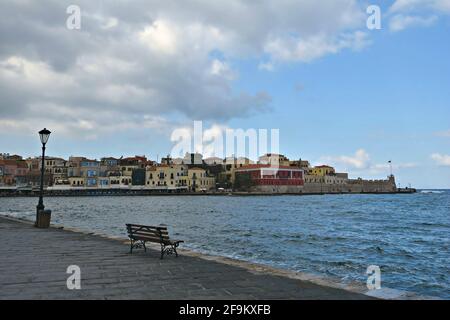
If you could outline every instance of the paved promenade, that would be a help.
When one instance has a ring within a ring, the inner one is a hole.
[[[204,259],[191,255],[170,256],[160,261],[158,251],[151,249],[146,252],[136,249],[132,256],[128,252],[129,248],[125,242],[93,235],[52,228],[44,230],[35,228],[29,224],[0,217],[0,299],[369,299],[367,296],[272,274],[263,273],[237,266]],[[69,276],[66,272],[68,265],[78,265],[81,269],[81,290],[68,290],[65,282]]]

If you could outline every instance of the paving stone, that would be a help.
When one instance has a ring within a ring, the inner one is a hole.
[[[158,299],[327,299],[370,299],[367,296],[274,275],[251,272],[244,268],[190,256],[181,256],[177,258],[170,256],[160,261],[158,247],[148,248],[146,252],[136,250],[133,254],[129,254],[129,247],[125,242],[105,238],[95,235],[88,235],[54,228],[46,229],[37,229],[29,224],[0,217],[0,299],[57,299]],[[65,284],[69,276],[66,272],[69,265],[78,265],[81,269],[81,290],[69,290]]]

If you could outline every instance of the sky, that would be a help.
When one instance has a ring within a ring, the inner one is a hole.
[[[54,156],[84,155],[88,157],[145,155],[154,160],[172,152],[177,142],[175,132],[188,135],[193,129],[193,121],[203,121],[204,135],[214,135],[227,129],[279,129],[279,151],[292,159],[308,159],[313,165],[328,164],[355,177],[383,179],[389,174],[390,159],[399,185],[421,188],[450,188],[450,0],[417,0],[367,1],[345,0],[210,1],[192,0],[177,1],[109,0],[71,1],[59,0],[1,0],[0,6],[0,153],[20,154],[26,157],[40,155],[40,145],[37,132],[44,127],[52,131],[47,152]],[[380,6],[382,28],[368,29],[367,22],[373,12],[366,9],[371,5]],[[76,4],[80,10],[80,28],[74,28],[74,12],[67,9]]]

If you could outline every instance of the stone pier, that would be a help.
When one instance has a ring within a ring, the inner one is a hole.
[[[153,249],[147,251],[137,250],[132,255],[128,253],[129,248],[125,241],[55,228],[45,229],[37,229],[30,223],[16,221],[8,218],[0,217],[0,299],[371,299],[363,294],[316,284],[275,274],[270,272],[242,267],[237,264],[223,263],[191,254],[182,254],[177,258],[171,255],[160,261],[158,251]],[[81,290],[71,290],[67,289],[67,267],[75,264],[81,268]]]

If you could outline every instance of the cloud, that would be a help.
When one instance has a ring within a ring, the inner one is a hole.
[[[339,156],[335,157],[327,156],[320,158],[328,163],[340,165],[346,168],[361,169],[368,169],[370,166],[370,157],[368,153],[363,149],[358,149],[353,156]]]
[[[411,16],[400,14],[394,16],[390,19],[389,26],[390,30],[396,32],[401,31],[407,28],[415,26],[422,27],[427,27],[432,25],[438,20],[437,16],[422,17],[418,16]]]
[[[387,14],[390,18],[389,23],[389,27],[391,31],[395,32],[404,30],[410,27],[427,27],[431,26],[437,22],[440,15],[446,15],[450,14],[450,0],[396,0],[389,9]]]
[[[361,31],[357,31],[350,34],[343,34],[338,37],[332,37],[322,34],[316,35],[306,38],[300,38],[289,36],[282,38],[278,37],[268,42],[265,47],[265,51],[272,56],[274,60],[278,61],[305,62],[310,62],[314,60],[330,54],[335,54],[344,49],[360,50],[370,44],[370,42],[367,38],[367,34]]]
[[[443,166],[450,166],[450,155],[444,155],[437,153],[431,155],[431,159],[435,161],[438,165]]]
[[[292,1],[288,0],[251,2],[243,0],[217,1],[166,1],[146,0],[102,2],[82,0],[77,2],[82,12],[81,30],[67,30],[66,24],[68,0],[15,1],[5,0],[0,2],[0,84],[2,131],[34,128],[37,123],[57,126],[62,132],[76,136],[99,136],[113,127],[119,130],[137,129],[171,123],[173,118],[180,122],[198,119],[222,122],[271,111],[272,98],[263,87],[253,91],[239,90],[234,84],[240,73],[233,62],[243,59],[261,60],[260,69],[275,70],[275,65],[288,62],[308,62],[346,49],[357,50],[367,45],[368,40],[364,32],[365,12],[357,0]],[[150,125],[149,119],[156,119]]]
[[[321,164],[326,163],[334,166],[344,171],[356,174],[367,174],[376,175],[389,172],[391,165],[387,162],[382,164],[378,163],[373,163],[369,154],[365,149],[358,149],[354,155],[348,156],[345,155],[341,156],[324,156],[320,158],[319,163]],[[395,170],[414,168],[419,165],[415,163],[400,163],[396,164],[395,163],[391,166]]]
[[[396,0],[390,8],[390,12],[420,11],[424,9],[431,9],[439,12],[446,13],[450,13],[450,0]]]

